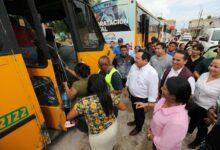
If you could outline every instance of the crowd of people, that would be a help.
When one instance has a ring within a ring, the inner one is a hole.
[[[133,130],[129,132],[129,136],[134,136],[140,133],[144,124],[145,118],[145,109],[153,109],[153,114],[149,129],[146,137],[153,142],[153,149],[162,150],[174,150],[181,149],[181,143],[188,134],[192,134],[197,127],[196,138],[187,146],[190,148],[200,147],[200,149],[220,149],[220,144],[217,139],[220,139],[220,115],[219,117],[220,101],[220,41],[216,50],[217,56],[213,58],[204,58],[203,53],[204,47],[195,39],[186,44],[178,44],[175,40],[168,44],[160,42],[157,38],[153,37],[150,43],[144,48],[136,45],[133,51],[131,44],[124,44],[123,39],[119,37],[117,46],[112,41],[110,46],[115,54],[115,58],[112,62],[107,56],[100,57],[98,64],[100,70],[95,74],[90,75],[90,68],[85,64],[81,63],[77,64],[74,70],[70,70],[67,66],[66,69],[80,80],[74,82],[70,89],[66,83],[63,83],[68,96],[74,103],[73,107],[67,116],[67,120],[73,120],[79,116],[83,116],[89,129],[89,139],[90,145],[93,150],[113,149],[116,143],[118,110],[125,110],[126,106],[120,99],[122,93],[128,93],[134,114],[134,120],[128,120],[127,126],[135,126]],[[212,123],[214,126],[208,134],[208,128]]]

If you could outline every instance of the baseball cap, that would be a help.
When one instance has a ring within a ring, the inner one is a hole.
[[[118,43],[123,43],[123,38],[119,38],[118,41]]]

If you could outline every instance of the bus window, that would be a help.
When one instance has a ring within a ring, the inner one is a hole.
[[[18,45],[21,50],[24,60],[27,66],[31,66],[35,67],[40,66],[45,66],[47,62],[46,61],[44,58],[42,51],[39,45],[40,43],[40,42],[36,35],[34,27],[32,27],[30,23],[22,16],[9,15],[11,16],[9,16],[12,26]]]
[[[74,48],[73,43],[69,29],[65,23],[65,21],[63,20],[58,20],[56,21],[50,22],[45,24],[45,29],[47,45],[51,56],[54,70],[58,85],[62,85],[63,80],[68,80],[71,84],[75,79],[69,73],[65,74],[63,71],[63,67],[66,65],[72,69],[74,68],[76,63],[77,63],[76,52]]]
[[[18,49],[17,50],[17,46],[14,35],[13,36],[12,32],[9,32],[11,28],[7,25],[9,22],[5,17],[4,19],[3,13],[2,17],[0,14],[0,55],[6,55],[10,54],[11,55],[13,53],[17,53]]]
[[[147,17],[146,14],[142,14],[141,17],[141,31],[142,35],[145,35],[147,30],[146,27],[148,27],[147,23],[146,25],[147,21]]]
[[[76,16],[76,22],[79,30],[78,31],[80,39],[83,49],[89,50],[90,49],[94,50],[95,49],[101,49],[99,48],[103,47],[104,43],[103,38],[102,40],[101,35],[98,34],[98,28],[96,24],[95,23],[95,19],[93,16],[92,12],[90,11],[89,10],[88,6],[85,5],[81,2],[77,1],[73,1],[75,9],[74,7],[74,9]]]
[[[150,32],[155,33],[159,33],[159,27],[158,29],[159,21],[152,17],[150,17],[150,24],[149,28]]]
[[[144,13],[138,6],[137,11],[137,17],[136,15],[137,19],[136,22],[137,20],[137,33],[142,33],[142,24],[143,26],[142,20],[142,16]]]
[[[65,62],[65,64],[72,68],[73,68],[77,61],[76,52],[74,48],[74,46],[71,35],[70,30],[64,20],[58,20],[51,22],[47,23],[46,34],[46,40],[49,45],[48,44],[50,52],[50,53],[53,59],[54,54],[55,52],[55,56],[58,53],[63,61]],[[54,48],[54,44],[56,45]],[[57,47],[57,51],[55,50]]]

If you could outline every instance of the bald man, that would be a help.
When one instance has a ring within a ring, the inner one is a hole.
[[[99,73],[104,75],[106,81],[110,89],[110,91],[116,94],[120,94],[121,93],[123,88],[121,76],[117,69],[114,68],[111,64],[111,63],[110,59],[106,56],[102,56],[102,58],[101,56],[98,62],[100,70],[100,72]]]

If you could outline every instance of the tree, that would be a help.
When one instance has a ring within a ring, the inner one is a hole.
[[[52,27],[53,27],[56,33],[64,32],[66,35],[69,31],[66,24],[65,24],[63,20],[59,20],[57,21],[51,22],[53,23],[49,25]]]
[[[160,20],[163,20],[163,18],[161,17],[156,17]]]
[[[211,19],[212,18],[210,14],[208,17],[207,15],[207,19]]]

